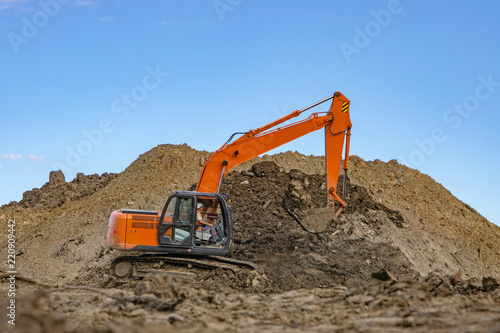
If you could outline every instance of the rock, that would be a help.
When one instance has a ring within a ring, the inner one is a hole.
[[[126,315],[129,317],[145,317],[149,315],[149,312],[143,309],[135,309]]]
[[[462,280],[462,276],[463,272],[460,268],[457,273],[450,277],[450,282],[452,286],[456,286],[455,285]]]
[[[144,297],[148,295],[148,294],[152,294],[156,297],[162,297],[168,299],[174,299],[178,297],[178,292],[179,284],[176,278],[170,275],[164,274],[149,274],[135,287],[134,293],[139,296]]]
[[[349,304],[363,304],[367,305],[374,300],[374,297],[373,296],[365,295],[354,295],[346,298],[346,303]]]
[[[486,277],[482,279],[482,283],[483,289],[485,292],[490,292],[494,291],[499,288],[499,284],[497,280],[495,278],[491,277]]]
[[[48,185],[53,187],[56,186],[66,183],[64,173],[60,170],[57,171],[51,171],[49,175],[49,181]]]
[[[467,282],[467,284],[468,288],[474,291],[476,291],[482,289],[483,286],[481,282],[478,278],[470,278]]]
[[[304,173],[299,170],[295,169],[291,169],[289,173],[291,179],[296,179],[301,180],[305,177]]]
[[[39,209],[46,208],[51,209],[62,205],[67,202],[77,200],[87,196],[91,195],[101,188],[107,185],[110,181],[116,177],[116,174],[111,174],[105,173],[101,176],[97,175],[92,175],[86,176],[82,173],[77,174],[76,178],[71,183],[66,183],[64,175],[61,170],[49,172],[49,182],[43,185],[40,189],[36,188],[30,191],[23,192],[23,198],[18,204],[28,208],[35,208]]]
[[[443,297],[449,296],[453,294],[449,287],[447,285],[443,284],[442,284],[437,288],[436,293],[439,296],[445,296]]]
[[[371,274],[372,278],[382,281],[397,281],[397,280],[387,269],[383,268],[378,271]]]
[[[178,321],[181,322],[185,321],[184,317],[181,316],[177,314],[173,313],[172,313],[167,316],[168,322],[172,324],[173,323]]]
[[[82,183],[86,181],[86,176],[82,173],[77,173],[75,180],[78,183]]]
[[[263,162],[257,163],[252,166],[252,172],[258,177],[263,177],[279,173],[279,168],[275,162],[269,161],[265,161]]]

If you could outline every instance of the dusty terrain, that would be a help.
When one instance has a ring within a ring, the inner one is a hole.
[[[161,145],[140,156],[123,173],[86,176],[79,174],[75,180],[67,183],[61,172],[52,172],[47,183],[39,189],[26,192],[22,201],[0,207],[2,250],[6,254],[7,224],[9,220],[16,220],[16,332],[108,332],[239,331],[398,332],[402,331],[471,332],[500,332],[500,228],[488,221],[429,177],[395,162],[367,162],[352,156],[348,180],[347,208],[334,223],[327,223],[319,233],[308,232],[287,213],[285,209],[309,209],[323,206],[325,193],[323,158],[289,152],[255,159],[238,167],[225,178],[222,191],[229,193],[233,209],[234,247],[230,257],[258,264],[257,270],[232,271],[177,267],[171,267],[186,274],[179,276],[152,273],[142,280],[118,280],[109,273],[110,262],[121,253],[107,249],[105,242],[109,214],[116,208],[135,208],[161,210],[166,199],[173,190],[186,189],[197,181],[202,166],[209,153],[194,150],[186,145]],[[3,273],[0,302],[4,310],[8,304],[7,290],[9,285]],[[0,331],[15,330],[3,316]],[[1,272],[9,271],[6,262],[2,262]]]

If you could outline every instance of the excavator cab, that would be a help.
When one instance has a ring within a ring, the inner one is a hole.
[[[158,244],[161,250],[167,252],[181,253],[186,252],[192,254],[208,255],[225,254],[229,248],[229,242],[231,230],[230,211],[228,206],[226,197],[216,193],[203,193],[188,191],[183,192],[177,191],[169,197],[161,214],[158,229]]]
[[[224,256],[228,251],[231,244],[231,223],[230,210],[225,196],[215,193],[204,193],[188,191],[182,192],[176,191],[167,200],[162,212],[143,210],[125,209],[115,210],[110,216],[107,243],[110,248],[121,250],[130,250],[135,251],[198,255],[202,256],[211,255]]]

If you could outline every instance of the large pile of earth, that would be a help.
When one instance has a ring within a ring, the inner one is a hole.
[[[233,206],[234,240],[235,246],[233,252],[234,257],[259,264],[270,281],[266,291],[279,291],[303,288],[329,287],[335,285],[358,286],[371,279],[371,273],[384,267],[400,277],[415,276],[412,265],[398,248],[385,241],[375,242],[355,230],[358,224],[368,224],[373,233],[380,233],[387,225],[396,224],[400,226],[403,220],[400,215],[373,201],[364,188],[350,184],[346,200],[351,204],[338,221],[319,233],[308,232],[287,213],[286,209],[295,210],[304,210],[321,207],[326,204],[324,175],[315,174],[309,175],[293,168],[290,172],[280,171],[275,163],[270,161],[254,164],[251,171],[229,174],[221,191],[228,192]]]
[[[191,269],[194,277],[185,279],[162,275],[150,275],[142,281],[117,282],[109,273],[109,264],[119,253],[107,249],[105,242],[109,214],[116,208],[128,208],[161,210],[165,200],[173,190],[186,189],[196,181],[208,153],[197,151],[185,145],[161,145],[142,155],[123,172],[117,175],[80,175],[68,184],[60,172],[51,173],[49,182],[40,188],[25,193],[23,201],[0,207],[0,222],[16,219],[16,269],[18,273],[18,327],[31,332],[139,331],[144,326],[149,332],[177,330],[260,330],[285,331],[296,328],[321,331],[350,330],[399,330],[403,328],[428,327],[447,331],[499,329],[500,295],[500,230],[429,177],[395,162],[367,162],[352,156],[347,186],[348,207],[334,222],[328,221],[321,232],[310,232],[286,212],[321,207],[325,200],[324,158],[291,152],[258,158],[240,165],[225,178],[222,191],[229,193],[233,212],[234,238],[233,258],[250,261],[258,265],[257,270],[234,273],[228,271]],[[0,238],[6,239],[7,228],[1,228]]]

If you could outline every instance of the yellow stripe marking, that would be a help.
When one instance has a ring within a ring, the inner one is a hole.
[[[349,106],[349,102],[343,102],[342,111],[344,113],[346,113],[348,110]]]

